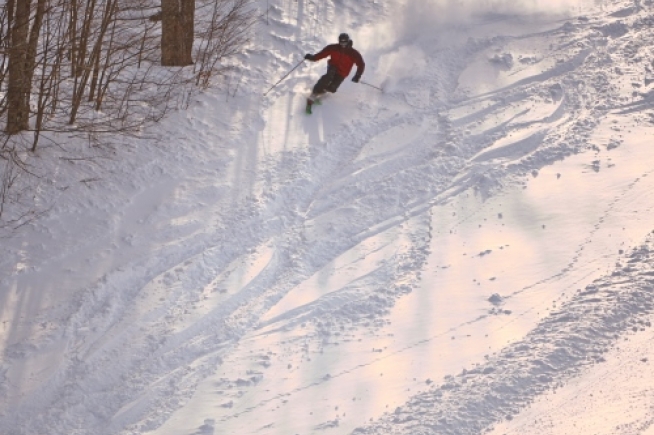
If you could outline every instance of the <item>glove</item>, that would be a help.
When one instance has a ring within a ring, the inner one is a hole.
[[[312,61],[314,60],[314,55],[310,54],[306,54],[304,57],[304,59]]]
[[[352,80],[354,83],[358,83],[361,77],[362,76],[356,75],[352,78]]]

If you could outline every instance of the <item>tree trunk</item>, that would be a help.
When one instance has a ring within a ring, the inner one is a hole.
[[[78,45],[77,25],[78,23],[78,0],[70,0],[70,13],[68,33],[68,39],[70,42],[69,58],[71,62],[71,73],[73,77],[77,77],[76,65],[77,67]]]
[[[29,24],[31,0],[19,0],[16,5],[9,49],[9,56],[7,98],[7,121],[5,132],[10,135],[18,133],[29,129],[29,100],[31,84],[26,70],[28,66],[28,46]]]
[[[193,53],[194,31],[195,0],[181,0],[181,14],[183,46],[182,47],[183,52],[182,55],[182,61],[187,65],[193,64],[192,53]]]
[[[27,104],[29,104],[30,93],[36,65],[37,49],[43,23],[46,7],[46,0],[37,0],[37,4],[33,22],[29,34],[28,46],[26,54],[24,71],[26,75],[27,89]]]
[[[195,0],[161,0],[162,14],[162,26],[161,49],[162,54],[161,63],[164,66],[186,66],[193,64],[192,55],[192,50],[194,35],[194,22]]]
[[[16,0],[8,0],[6,5],[7,27],[6,29],[2,29],[3,35],[5,38],[3,48],[8,49],[10,45],[11,39],[11,35],[13,23],[15,6]],[[5,33],[6,30],[6,35]]]

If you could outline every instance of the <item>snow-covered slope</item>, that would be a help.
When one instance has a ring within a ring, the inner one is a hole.
[[[45,168],[52,180],[41,189],[41,201],[55,199],[48,215],[3,241],[0,262],[0,432],[10,434],[324,434],[649,433],[654,414],[647,400],[652,394],[650,329],[652,311],[654,171],[652,94],[650,90],[654,11],[650,2],[485,2],[364,2],[271,0],[265,4],[253,47],[224,81],[157,127],[157,140],[127,143],[117,150],[130,158],[73,168]],[[263,94],[307,53],[316,51],[347,30],[368,64],[363,80],[385,90],[347,81],[308,117],[303,111],[305,96],[326,65],[305,63],[264,98]]]

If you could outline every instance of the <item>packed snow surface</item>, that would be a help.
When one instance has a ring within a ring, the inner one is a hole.
[[[652,1],[418,1],[271,0],[258,4],[262,12],[251,49],[238,58],[231,72],[140,139],[121,140],[113,156],[73,162],[57,159],[58,147],[41,150],[40,171],[47,176],[36,191],[35,203],[48,211],[42,218],[0,239],[0,433],[11,435],[409,434],[654,434],[654,330],[651,326],[654,303],[654,95],[652,74],[654,6]],[[347,81],[307,117],[303,102],[326,64],[306,62],[265,96],[272,83],[346,30],[366,60],[365,84]]]

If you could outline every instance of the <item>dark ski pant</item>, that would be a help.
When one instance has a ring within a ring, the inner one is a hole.
[[[326,74],[321,77],[315,85],[312,92],[316,95],[322,94],[326,92],[336,92],[338,88],[344,80],[344,78],[337,74],[337,71],[335,67],[329,64],[328,66]]]

